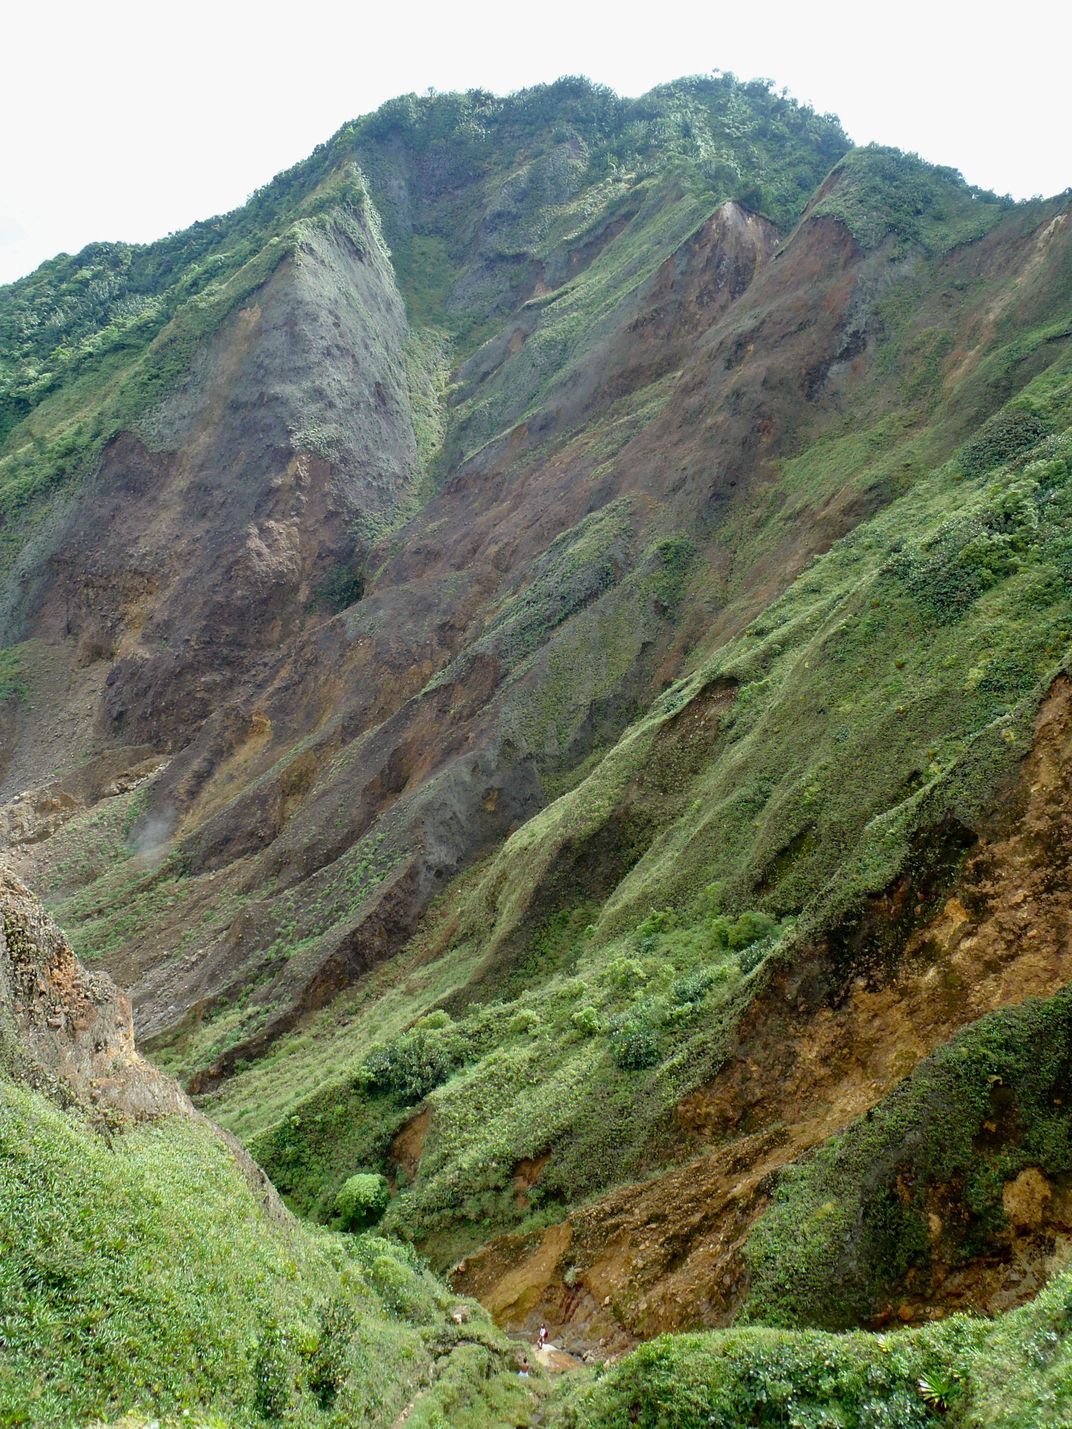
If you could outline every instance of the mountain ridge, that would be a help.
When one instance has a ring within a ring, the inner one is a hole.
[[[1072,234],[1067,197],[1013,205],[897,150],[850,147],[835,121],[728,76],[678,81],[631,102],[575,79],[516,95],[405,96],[350,126],[234,214],[135,252],[85,250],[113,279],[61,259],[0,293],[5,344],[0,499],[5,628],[0,707],[4,857],[70,928],[76,952],[130,987],[141,1041],[253,1153],[297,1212],[328,1221],[354,1172],[386,1177],[392,1193],[383,1223],[521,1334],[545,1318],[568,1347],[601,1358],[661,1333],[757,1322],[836,1329],[1019,1305],[1063,1269],[1070,1128],[1024,1072],[1021,1041],[1034,1016],[1060,1040],[1069,952],[1057,935],[1021,946],[1020,917],[1064,926],[1064,832],[1059,800],[1069,645]],[[956,1047],[984,1080],[957,1083],[966,1127],[956,1164],[912,1159],[931,1140]],[[896,1178],[873,1184],[862,1152],[875,1124]],[[1050,1129],[1026,1163],[1011,1129],[1020,1114]],[[986,1117],[987,1075],[1017,1087],[1015,1109]],[[830,1185],[857,1279],[822,1220]],[[894,1217],[901,1241],[861,1232],[852,1217]],[[80,346],[46,349],[48,321]]]

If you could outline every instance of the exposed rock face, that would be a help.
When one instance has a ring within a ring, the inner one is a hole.
[[[198,350],[188,378],[132,431],[114,440],[52,541],[48,562],[31,572],[23,604],[23,633],[69,645],[77,664],[95,667],[102,685],[97,736],[168,749],[186,744],[209,715],[303,626],[319,586],[334,570],[361,560],[373,531],[392,520],[410,499],[417,458],[404,368],[405,315],[382,239],[352,214],[329,227],[312,230],[296,254],[283,258],[265,284]]]
[[[17,1071],[36,1084],[96,1109],[138,1118],[153,1118],[170,1114],[195,1115],[192,1105],[173,1079],[154,1069],[135,1049],[130,1002],[105,972],[86,972],[60,930],[21,883],[0,870],[0,1017],[7,1026],[8,1055]]]
[[[589,416],[689,356],[663,415],[622,452],[594,490],[586,478],[593,461],[583,446],[550,463],[529,463],[525,451],[572,416],[552,395],[541,418],[506,442],[492,442],[406,527],[354,616],[322,627],[291,655],[256,703],[215,715],[166,773],[155,804],[185,811],[255,717],[272,732],[246,771],[247,790],[202,825],[189,843],[197,870],[218,869],[267,845],[263,866],[308,900],[346,851],[372,834],[383,840],[383,855],[409,869],[400,901],[394,900],[384,941],[381,892],[324,946],[329,966],[343,948],[396,948],[444,881],[500,841],[543,802],[538,766],[581,758],[599,727],[619,728],[624,713],[654,692],[659,658],[677,632],[626,580],[652,530],[661,502],[687,530],[706,527],[749,469],[752,482],[789,436],[788,419],[766,405],[792,402],[800,365],[821,365],[841,347],[840,311],[856,289],[854,245],[837,229],[805,229],[775,270],[763,266],[773,240],[769,227],[727,204],[609,325],[593,375],[620,369],[610,388],[585,398]],[[198,961],[196,991],[175,968],[130,980],[147,1036],[167,1029],[179,1007],[202,1007],[244,975],[231,944]],[[553,538],[583,550],[588,511],[596,501],[621,513],[619,531],[604,517],[596,551],[579,559],[563,594],[569,625],[538,611],[538,631],[494,616],[503,605],[562,590],[564,578],[543,554]],[[283,1006],[249,1048],[240,1043],[197,1078],[202,1089],[321,999],[322,975],[306,961],[257,989],[257,1004]],[[528,731],[562,660],[572,661],[570,708],[551,730]],[[742,304],[763,317],[754,360],[741,347]],[[301,730],[308,744],[300,764],[272,771],[271,764]],[[731,351],[741,354],[729,383],[713,399],[706,388]],[[627,630],[610,666],[601,633],[610,624]],[[805,306],[813,312],[817,282],[830,286],[818,320],[801,329]],[[513,647],[526,639],[546,646],[537,663],[518,660]],[[588,624],[591,653],[573,655],[580,621]],[[266,933],[243,927],[244,946],[262,946]],[[277,915],[267,903],[252,913],[267,928]],[[367,966],[366,953],[345,957],[351,970]],[[719,453],[714,470],[699,453],[711,446]],[[306,769],[304,798],[294,787],[298,769]],[[670,446],[681,458],[672,468],[664,459]]]
[[[194,871],[233,870],[249,854],[314,910],[302,930],[319,948],[266,982],[261,954],[278,911],[266,900],[226,936],[176,966],[147,942],[111,964],[133,993],[143,1035],[156,1036],[256,977],[255,1005],[276,1008],[254,1037],[196,1076],[202,1090],[403,941],[444,881],[502,840],[544,802],[537,763],[575,760],[655,687],[656,652],[674,634],[672,624],[621,584],[644,544],[663,480],[659,438],[590,489],[584,445],[563,462],[532,466],[525,449],[675,370],[707,330],[746,295],[778,240],[772,225],[728,202],[602,322],[585,375],[550,391],[541,416],[505,444],[493,442],[393,541],[373,586],[352,616],[311,626],[304,612],[318,575],[345,554],[345,517],[386,515],[407,493],[414,443],[399,368],[404,319],[380,250],[326,241],[281,266],[252,306],[230,319],[183,388],[152,418],[152,451],[133,436],[109,450],[84,513],[72,524],[52,568],[71,575],[46,584],[33,628],[76,647],[105,677],[97,728],[162,749],[186,745],[156,787],[145,825],[165,839],[188,832]],[[546,641],[548,617],[537,607],[524,626],[527,586],[556,599],[562,576],[543,551],[562,532],[572,573],[559,620],[590,608],[592,659],[577,665],[568,722],[534,738],[524,727],[555,671],[555,654],[519,664],[514,646]],[[350,848],[372,836],[389,877],[350,918],[324,920],[324,892]],[[336,461],[300,454],[299,411],[309,390],[322,426],[338,432]],[[607,553],[584,557],[588,512],[631,487],[642,491],[595,538]],[[520,347],[491,371],[461,376],[528,391]],[[635,626],[611,665],[598,647],[607,621]],[[725,453],[752,442],[750,418],[722,436]],[[298,737],[307,747],[297,760],[272,768]],[[510,601],[520,605],[521,620],[493,614]],[[520,488],[508,471],[530,467]],[[786,346],[787,370],[800,359]]]

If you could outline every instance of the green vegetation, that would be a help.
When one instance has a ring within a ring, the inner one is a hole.
[[[957,244],[970,242],[984,235],[1012,205],[1012,201],[967,184],[956,170],[932,166],[915,155],[873,144],[851,152],[838,164],[830,190],[811,210],[813,217],[828,216],[841,220],[865,249],[876,247],[889,234],[901,243],[922,245],[928,252],[941,252]]]
[[[837,120],[795,103],[762,79],[743,83],[730,73],[696,76],[659,87],[637,100],[623,99],[583,78],[568,77],[501,98],[475,89],[464,94],[408,95],[392,100],[336,137],[354,137],[362,164],[376,188],[377,158],[401,145],[413,156],[415,168],[436,175],[435,197],[447,197],[466,180],[494,165],[509,174],[523,154],[529,165],[515,188],[551,201],[572,189],[624,172],[646,175],[679,158],[693,163],[716,196],[746,198],[787,227],[796,218],[819,181],[849,147]],[[503,196],[496,244],[508,252],[518,230],[510,196]],[[441,250],[428,241],[440,236],[450,245],[451,234],[425,231],[421,236],[424,275],[441,272]],[[382,199],[390,242],[395,247],[399,217],[389,195]]]
[[[376,1173],[357,1173],[346,1180],[335,1198],[334,1212],[342,1228],[351,1231],[359,1231],[376,1224],[382,1217],[389,1203],[390,1193],[388,1184],[384,1177]]]
[[[26,684],[21,676],[20,665],[20,652],[17,646],[0,649],[0,705],[10,701],[20,701],[26,697]]]
[[[370,1089],[396,1093],[404,1102],[413,1103],[420,1101],[439,1085],[446,1081],[464,1054],[462,1046],[454,1034],[451,1021],[444,1013],[435,1013],[423,1019],[411,1030],[384,1046],[374,1046],[366,1056],[361,1068],[362,1079]]]
[[[296,1425],[391,1425],[412,1396],[422,1393],[421,1422],[431,1426],[456,1394],[448,1380],[463,1373],[470,1423],[527,1424],[531,1397],[513,1376],[505,1344],[479,1309],[463,1327],[452,1323],[446,1311],[454,1302],[407,1251],[375,1237],[340,1237],[275,1218],[262,1207],[232,1155],[208,1128],[182,1119],[102,1134],[34,1093],[4,1083],[0,1090],[0,1419],[6,1424],[67,1425],[136,1416],[244,1427],[283,1422]],[[425,1391],[432,1361],[446,1356],[448,1385]]]
[[[608,1371],[589,1380],[575,1379],[559,1389],[549,1419],[559,1429],[737,1429],[744,1425],[783,1429],[790,1425],[829,1429],[921,1429],[938,1424],[972,1429],[1052,1429],[1072,1417],[1072,1280],[1065,1275],[1056,1277],[1034,1303],[995,1322],[957,1317],[925,1328],[883,1336],[748,1329],[713,1334],[667,1336],[646,1344]]]
[[[346,609],[360,601],[364,592],[365,580],[363,573],[348,566],[337,566],[325,576],[314,593],[314,604],[333,614]]]
[[[984,424],[976,436],[966,444],[958,455],[961,468],[966,476],[978,477],[1021,456],[1036,447],[1050,432],[1049,426],[1037,412],[1028,408],[1013,406],[998,413]]]

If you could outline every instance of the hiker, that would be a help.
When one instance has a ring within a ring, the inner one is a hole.
[[[530,1367],[527,1358],[523,1358],[521,1364],[521,1366],[518,1372],[519,1377],[529,1377],[530,1371]]]
[[[540,1348],[542,1349],[546,1348],[549,1335],[546,1325],[541,1325],[538,1335],[538,1343]]]

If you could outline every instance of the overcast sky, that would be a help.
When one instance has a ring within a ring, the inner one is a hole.
[[[225,0],[156,4],[151,0],[11,0],[0,29],[4,58],[0,97],[0,282],[19,276],[58,251],[75,251],[93,239],[145,241],[240,204],[249,193],[353,118],[400,92],[479,87],[501,92],[581,72],[632,97],[668,79],[721,67],[743,78],[769,77],[821,111],[837,113],[854,141],[891,143],[960,169],[971,182],[1019,197],[1059,192],[1072,184],[1067,68],[1072,29],[1072,6],[1059,0],[1023,0],[1012,8],[950,0],[888,4],[837,0],[626,4],[457,0],[362,3],[308,0],[282,7]]]

